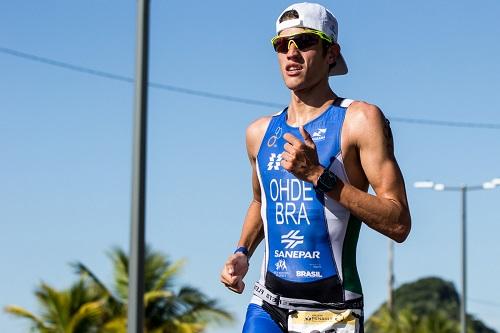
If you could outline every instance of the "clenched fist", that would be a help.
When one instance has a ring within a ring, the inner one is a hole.
[[[282,154],[281,166],[285,169],[301,180],[309,182],[316,186],[316,182],[318,178],[322,173],[324,169],[319,162],[316,146],[309,133],[300,125],[299,130],[305,142],[303,142],[293,135],[289,133],[284,134],[283,137],[287,142],[284,146],[284,151]]]
[[[241,252],[237,252],[229,257],[225,264],[223,269],[221,275],[220,281],[228,288],[233,291],[241,294],[245,288],[245,284],[242,280],[248,271],[249,265],[247,256]]]

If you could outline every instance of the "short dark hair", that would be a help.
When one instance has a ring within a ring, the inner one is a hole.
[[[292,9],[292,10],[285,11],[279,19],[279,21],[280,23],[284,21],[295,19],[299,18],[299,15],[297,11]]]

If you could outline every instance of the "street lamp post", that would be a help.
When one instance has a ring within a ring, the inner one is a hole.
[[[436,191],[457,191],[461,192],[461,262],[461,290],[462,288],[460,307],[461,333],[466,333],[467,329],[466,304],[466,297],[467,293],[466,284],[467,279],[466,268],[466,200],[468,191],[483,190],[488,190],[493,189],[498,186],[500,186],[500,178],[495,178],[490,181],[484,183],[480,185],[475,185],[471,186],[463,184],[460,186],[448,186],[441,183],[435,183],[431,181],[419,181],[414,183],[414,187],[420,189],[432,189]]]

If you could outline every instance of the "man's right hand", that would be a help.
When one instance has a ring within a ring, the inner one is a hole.
[[[221,282],[229,289],[237,293],[242,293],[245,287],[245,282],[244,284],[243,279],[247,272],[249,267],[248,258],[245,254],[239,252],[230,256],[226,262],[223,269],[221,273]]]

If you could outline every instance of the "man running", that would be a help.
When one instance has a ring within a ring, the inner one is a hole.
[[[253,297],[247,311],[243,333],[322,332],[363,332],[363,300],[361,285],[356,266],[356,248],[361,222],[398,242],[403,242],[409,234],[411,222],[403,178],[394,155],[393,140],[389,122],[377,106],[338,97],[329,86],[328,76],[347,74],[347,67],[339,47],[337,22],[333,14],[321,5],[310,3],[298,3],[286,8],[276,22],[277,36],[272,39],[284,82],[292,94],[288,108],[277,114],[259,119],[249,126],[246,133],[247,150],[252,168],[253,199],[247,212],[236,251],[227,260],[221,274],[221,282],[231,290],[241,294],[245,286],[243,279],[248,270],[248,261],[259,243],[264,239],[265,251],[260,280],[254,286]],[[369,185],[377,195],[367,194]]]

